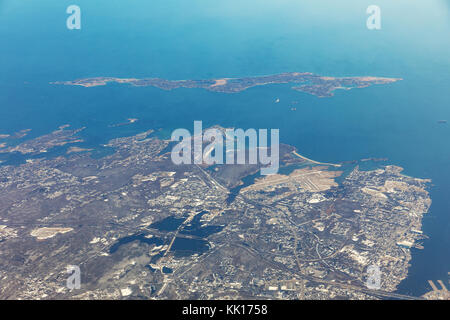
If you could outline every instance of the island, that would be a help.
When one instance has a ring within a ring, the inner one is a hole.
[[[144,86],[150,86],[166,90],[171,90],[179,88],[200,88],[215,92],[230,93],[237,93],[253,87],[274,84],[295,84],[292,89],[314,95],[318,97],[330,97],[334,95],[334,91],[339,89],[348,90],[355,88],[363,88],[375,85],[390,84],[402,80],[401,78],[392,78],[365,76],[353,77],[337,77],[321,76],[310,73],[288,72],[274,75],[259,76],[238,78],[228,78],[201,80],[170,80],[158,78],[137,79],[133,78],[98,77],[81,79],[70,81],[51,82],[51,84],[60,85],[69,85],[87,87],[105,86],[109,83],[129,84],[137,87]]]

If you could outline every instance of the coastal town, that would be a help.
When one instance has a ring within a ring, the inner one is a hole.
[[[21,153],[25,157],[46,152],[57,146],[71,148],[72,152],[52,157],[31,158],[21,163],[0,166],[0,299],[348,299],[417,298],[394,293],[400,282],[407,277],[412,250],[417,250],[426,236],[422,231],[422,218],[432,203],[427,189],[430,181],[403,175],[401,167],[380,164],[369,170],[362,170],[358,164],[321,164],[301,156],[301,152],[286,144],[280,147],[280,160],[283,171],[275,175],[250,177],[260,168],[246,165],[174,165],[170,159],[169,141],[160,139],[150,130],[134,136],[113,139],[106,145],[114,150],[113,154],[98,158],[92,157],[89,150],[72,148],[77,145],[79,131],[64,126],[47,135],[27,140],[15,146],[6,146],[0,151]],[[81,273],[80,289],[67,288],[67,266],[78,266]],[[367,287],[368,270],[372,265],[380,270],[379,288]]]

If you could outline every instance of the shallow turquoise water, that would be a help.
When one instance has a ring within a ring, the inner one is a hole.
[[[333,162],[373,157],[388,157],[392,163],[402,166],[409,175],[433,179],[431,212],[424,218],[424,232],[432,238],[426,241],[424,251],[414,250],[410,276],[400,286],[399,292],[420,294],[429,288],[425,280],[446,279],[450,266],[450,200],[447,194],[450,189],[450,124],[437,124],[440,119],[450,120],[450,72],[450,3],[444,0],[376,0],[382,11],[382,31],[369,31],[365,26],[365,9],[375,1],[345,0],[299,1],[295,0],[163,1],[137,1],[76,0],[82,11],[82,30],[66,30],[66,9],[73,1],[50,1],[28,2],[0,0],[0,133],[8,133],[32,127],[31,137],[46,133],[68,122],[74,127],[88,126],[83,134],[86,146],[97,146],[115,136],[133,134],[151,128],[161,128],[166,135],[179,126],[192,129],[193,120],[203,120],[204,126],[216,124],[246,128],[279,128],[282,142],[294,145],[306,156],[321,161]],[[264,75],[291,71],[307,71],[329,76],[355,76],[366,75],[405,78],[396,84],[337,92],[334,98],[321,99],[291,90],[289,84],[254,88],[232,95],[185,89],[168,92],[153,88],[137,88],[115,85],[92,88],[53,86],[48,82],[96,76],[137,77],[158,77],[172,79],[194,79]],[[110,128],[111,124],[123,122],[126,118],[140,118],[134,125]],[[289,110],[295,100],[297,111]]]

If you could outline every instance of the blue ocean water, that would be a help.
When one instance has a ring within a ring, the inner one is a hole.
[[[450,266],[450,198],[446,195],[450,189],[450,124],[438,124],[438,120],[450,120],[450,37],[450,2],[446,0],[302,0],[277,0],[181,1],[70,0],[29,2],[4,0],[0,2],[0,134],[31,128],[29,138],[47,133],[66,123],[76,127],[86,126],[83,146],[96,147],[113,137],[133,134],[153,128],[166,135],[178,127],[192,129],[194,120],[202,120],[205,126],[216,124],[246,128],[279,128],[282,142],[296,146],[303,155],[320,161],[335,162],[372,157],[388,157],[389,162],[404,167],[406,174],[434,180],[430,191],[433,202],[430,213],[425,216],[423,230],[431,239],[424,241],[425,250],[414,250],[409,277],[399,286],[399,292],[419,295],[430,289],[425,280],[446,279]],[[115,85],[91,88],[55,86],[48,82],[99,76],[134,77],[158,77],[170,79],[197,79],[264,75],[292,71],[306,71],[329,76],[370,76],[399,77],[405,80],[393,84],[339,92],[332,98],[322,99],[291,90],[289,84],[253,88],[238,94],[224,94],[195,89],[180,89],[169,92],[149,87],[143,88]],[[371,31],[366,28],[366,8],[375,3],[381,7],[382,30]],[[73,4],[80,6],[82,14],[82,30],[68,30],[66,8]],[[133,125],[114,127],[109,125],[123,122],[128,118],[139,118]]]

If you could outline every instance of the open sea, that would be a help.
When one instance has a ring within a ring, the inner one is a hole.
[[[426,281],[440,279],[447,283],[450,261],[450,124],[437,122],[450,119],[450,0],[230,0],[226,1],[138,0],[58,0],[22,1],[0,0],[0,134],[10,134],[23,129],[32,129],[27,139],[51,132],[66,123],[75,128],[87,126],[80,136],[86,141],[78,146],[95,148],[115,137],[135,134],[150,129],[157,129],[161,135],[168,136],[174,128],[193,129],[193,120],[202,120],[204,127],[217,124],[242,128],[279,128],[281,142],[293,145],[306,157],[325,162],[336,162],[373,157],[389,159],[388,163],[402,166],[408,176],[433,179],[430,189],[433,205],[423,220],[423,232],[431,238],[425,241],[423,250],[413,249],[409,277],[399,285],[399,293],[420,295],[431,289]],[[150,87],[138,88],[119,84],[90,88],[52,85],[48,82],[102,76],[133,78],[157,77],[169,79],[201,79],[266,75],[292,71],[311,72],[325,76],[373,76],[403,78],[401,82],[348,91],[337,91],[333,98],[320,98],[289,89],[292,85],[275,85],[252,88],[237,94],[214,93],[199,89],[181,89],[166,91]],[[366,8],[374,3],[381,7],[382,30],[368,30]],[[68,30],[66,8],[74,3],[81,8],[81,30]],[[126,126],[110,127],[129,118],[139,118],[137,122]]]

